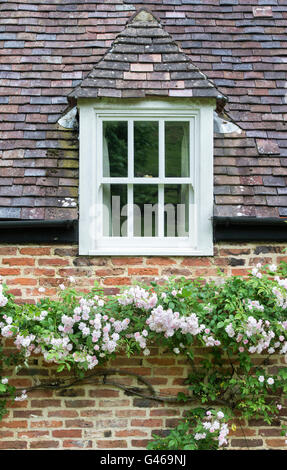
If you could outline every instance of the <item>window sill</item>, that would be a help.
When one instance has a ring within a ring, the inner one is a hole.
[[[163,250],[141,249],[128,249],[124,250],[114,249],[89,250],[88,252],[79,252],[79,255],[94,256],[164,256],[168,257],[173,256],[213,256],[214,252],[213,247],[211,247],[204,250],[197,250],[192,248],[183,250],[181,249],[176,250],[176,249]]]

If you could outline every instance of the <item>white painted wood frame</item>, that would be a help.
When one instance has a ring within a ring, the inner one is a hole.
[[[176,99],[172,100],[144,100],[80,99],[78,103],[80,119],[80,172],[79,195],[79,255],[115,255],[204,256],[213,254],[212,226],[213,204],[213,113],[215,100]],[[159,121],[159,177],[147,178],[133,177],[134,166],[133,121]],[[190,177],[164,177],[164,121],[189,121],[190,125],[189,147],[190,153]],[[103,121],[114,121],[123,120],[128,122],[128,174],[126,178],[103,177]],[[128,192],[128,232],[126,237],[103,236],[102,197],[102,184],[127,184]],[[158,185],[158,217],[158,237],[133,237],[133,184],[147,184]],[[185,237],[164,237],[164,188],[165,184],[185,184],[189,186],[189,234]]]

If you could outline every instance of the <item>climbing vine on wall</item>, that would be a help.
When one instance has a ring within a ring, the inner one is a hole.
[[[159,346],[186,357],[190,363],[190,373],[186,380],[186,393],[180,393],[177,398],[178,402],[191,405],[183,421],[165,437],[154,436],[154,441],[149,444],[149,449],[218,449],[228,445],[229,421],[239,413],[246,418],[262,418],[269,424],[276,415],[282,420],[282,433],[285,433],[284,417],[280,414],[287,390],[287,264],[255,266],[246,279],[238,276],[221,277],[215,282],[169,278],[159,280],[148,286],[136,285],[124,290],[119,295],[105,296],[98,284],[88,293],[78,292],[74,278],[69,278],[65,285],[61,285],[57,300],[46,297],[43,289],[43,298],[36,304],[17,304],[7,290],[4,282],[0,286],[0,326],[3,343],[6,338],[12,339],[18,354],[10,354],[1,346],[0,416],[4,416],[7,399],[26,400],[29,390],[18,390],[9,384],[9,378],[5,371],[28,366],[29,357],[34,354],[41,354],[46,362],[58,364],[58,372],[66,368],[75,374],[72,385],[97,373],[97,366],[105,364],[120,351],[124,351],[128,357],[140,351],[149,356],[151,346]],[[273,355],[280,356],[281,365],[268,373],[268,364]],[[204,349],[205,355],[201,362],[194,359],[194,350],[199,346]],[[146,396],[152,399],[161,399],[146,382]],[[67,387],[68,383],[59,382],[44,387]]]

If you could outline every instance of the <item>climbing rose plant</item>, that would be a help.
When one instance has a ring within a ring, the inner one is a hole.
[[[82,293],[75,289],[75,280],[70,277],[65,286],[61,284],[58,299],[43,298],[36,304],[17,304],[7,290],[4,282],[0,286],[0,329],[2,337],[12,339],[17,349],[17,354],[9,355],[1,347],[2,376],[0,380],[0,417],[4,416],[7,397],[17,400],[26,400],[27,394],[22,389],[21,396],[11,384],[4,370],[28,366],[28,358],[34,354],[41,354],[46,362],[58,364],[58,372],[66,368],[74,371],[82,377],[90,370],[116,356],[117,352],[124,350],[128,357],[141,351],[146,355],[150,354],[149,347],[156,345],[185,356],[190,362],[190,373],[186,381],[187,391],[178,395],[179,402],[194,403],[182,422],[165,437],[154,436],[154,440],[148,445],[149,449],[182,449],[199,450],[224,448],[228,443],[230,420],[239,413],[246,418],[262,418],[269,424],[276,415],[282,420],[282,429],[285,434],[284,417],[279,415],[287,389],[287,275],[287,263],[281,263],[278,267],[273,265],[265,266],[257,265],[246,279],[238,276],[220,277],[215,283],[202,280],[162,279],[148,286],[138,285],[127,288],[117,295],[105,296],[103,290],[97,285],[88,293]],[[268,361],[275,355],[280,356],[282,365],[268,372]],[[194,350],[199,346],[207,352],[199,365],[194,359]]]

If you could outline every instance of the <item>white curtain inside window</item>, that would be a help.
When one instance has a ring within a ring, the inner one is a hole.
[[[112,236],[112,225],[111,202],[111,184],[104,184],[102,188],[103,194],[103,236]],[[103,136],[103,175],[106,177],[110,177],[110,170],[109,153],[107,140],[104,134]]]
[[[178,236],[187,236],[189,231],[189,222],[188,218],[189,210],[189,185],[185,184],[186,185],[181,185],[180,196],[180,204],[185,206],[180,209],[178,215]],[[189,154],[190,156],[189,147],[189,126],[184,126],[184,132],[181,145],[181,177],[189,177]]]
[[[185,184],[180,186],[180,196],[179,201],[181,205],[178,211],[177,218],[177,232],[178,236],[188,236],[189,228],[189,197],[190,185]],[[111,184],[103,184],[102,188],[103,204],[103,236],[120,236],[120,233],[113,233],[112,206],[112,199]],[[189,157],[190,153],[189,148],[190,148],[189,137],[189,126],[184,126],[184,131],[181,146],[181,177],[189,177],[190,168]],[[103,175],[106,177],[110,177],[110,169],[109,152],[107,138],[103,134]],[[115,204],[116,209],[120,211],[120,205],[118,208],[118,204]],[[116,218],[121,216],[120,214],[116,214]]]

